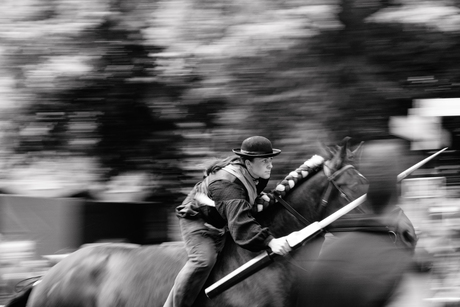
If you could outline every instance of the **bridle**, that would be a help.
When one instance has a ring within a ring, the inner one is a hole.
[[[341,175],[347,170],[351,168],[355,170],[358,174],[360,176],[364,177],[355,167],[349,164],[346,165],[342,168],[333,172],[331,168],[327,164],[327,160],[323,165],[323,170],[329,182],[327,187],[322,197],[321,204],[321,211],[324,211],[326,209],[328,202],[330,196],[333,188],[336,188],[339,192],[342,198],[346,200],[349,204],[352,200],[346,194],[338,185],[334,179]],[[288,211],[293,215],[307,227],[310,223],[302,215],[276,193],[273,193],[275,199]],[[355,208],[363,213],[365,212],[359,207]]]
[[[338,171],[332,172],[332,169],[325,163],[323,167],[323,170],[329,182],[329,183],[323,195],[321,202],[322,205],[325,206],[328,204],[328,200],[332,191],[332,188],[335,187],[339,192],[341,197],[345,199],[348,202],[352,202],[349,198],[337,184],[334,179],[344,172],[346,170],[350,168],[355,168],[351,165],[347,165]]]
[[[338,170],[334,170],[330,167],[326,161],[323,166],[323,170],[329,182],[327,187],[322,197],[321,204],[324,210],[328,204],[331,193],[333,188],[334,188],[339,192],[341,197],[348,203],[352,202],[352,200],[340,187],[335,180],[339,176],[349,169],[354,169],[358,174],[360,176],[365,177],[352,165],[348,164]],[[359,207],[355,208],[363,213],[364,211]]]

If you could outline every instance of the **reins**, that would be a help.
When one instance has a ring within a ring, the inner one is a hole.
[[[334,186],[338,190],[342,198],[343,198],[349,203],[352,201],[346,194],[337,184],[334,179],[340,175],[347,170],[351,168],[355,169],[354,166],[349,164],[331,174],[331,170],[327,164],[328,163],[323,163],[323,170],[329,182],[327,187],[323,195],[321,202],[321,206],[325,209],[329,201],[329,198]],[[295,209],[287,202],[275,191],[273,194],[273,196],[277,202],[278,202],[289,212],[301,222],[305,226],[312,224],[308,220]],[[359,207],[358,209],[362,211]]]
[[[311,223],[307,220],[297,211],[287,202],[283,199],[277,194],[275,192],[274,196],[277,201],[288,211],[293,215],[306,226],[307,226]]]

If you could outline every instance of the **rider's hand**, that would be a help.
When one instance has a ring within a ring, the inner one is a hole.
[[[274,253],[278,254],[283,256],[288,254],[292,249],[289,245],[285,237],[280,237],[282,238],[275,238],[270,241],[268,245]]]

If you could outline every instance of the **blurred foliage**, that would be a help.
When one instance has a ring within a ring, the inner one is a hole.
[[[96,170],[102,182],[129,171],[144,171],[155,176],[158,186],[170,191],[187,190],[201,175],[200,169],[205,158],[226,156],[248,136],[258,134],[268,137],[284,152],[276,161],[274,178],[278,180],[313,154],[321,153],[319,142],[336,143],[346,136],[352,136],[355,143],[388,136],[388,117],[396,115],[405,115],[414,98],[459,97],[458,47],[460,23],[450,17],[448,28],[445,19],[460,6],[458,1],[365,0],[251,1],[193,1],[189,0],[157,1],[140,0],[126,1],[29,0],[21,2],[6,1],[2,4],[0,69],[5,77],[1,77],[3,158],[8,160],[13,155],[19,157],[14,163],[28,163],[29,156],[62,154],[97,157],[100,168]],[[420,18],[414,23],[410,7],[431,7],[433,12],[441,12],[438,18]]]

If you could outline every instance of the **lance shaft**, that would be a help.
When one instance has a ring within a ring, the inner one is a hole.
[[[205,289],[205,293],[209,298],[213,298],[236,284],[271,264],[278,255],[270,251],[261,254],[227,275],[212,285]],[[366,193],[360,197],[322,220],[318,222],[315,222],[304,228],[296,232],[289,234],[286,238],[289,245],[294,249],[300,247],[305,242],[313,238],[318,234],[322,232],[322,229],[339,218],[360,205],[365,201]]]

